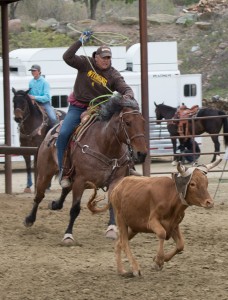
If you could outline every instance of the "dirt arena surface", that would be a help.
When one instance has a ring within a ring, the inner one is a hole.
[[[68,222],[69,209],[71,204],[71,193],[67,198],[64,208],[58,212],[48,210],[47,206],[49,201],[57,198],[60,192],[57,180],[53,183],[52,190],[46,196],[39,209],[36,223],[30,228],[25,228],[23,224],[24,218],[32,206],[33,194],[22,194],[25,180],[25,173],[13,174],[13,195],[4,195],[4,175],[0,174],[0,300],[69,300],[73,299],[82,300],[102,299],[107,300],[127,299],[186,300],[228,300],[228,201],[227,197],[228,189],[226,173],[218,187],[218,181],[220,174],[209,173],[209,191],[213,197],[216,190],[215,207],[211,210],[195,207],[191,207],[186,210],[186,215],[181,225],[185,240],[185,247],[184,251],[165,264],[162,271],[155,271],[151,267],[158,243],[155,235],[139,234],[131,241],[131,247],[140,264],[142,273],[141,278],[124,278],[117,275],[114,254],[114,241],[105,239],[104,235],[108,219],[108,213],[93,216],[86,207],[86,202],[91,192],[90,190],[85,191],[82,203],[82,210],[74,228],[75,246],[65,247],[60,244]],[[161,164],[157,163],[152,164],[153,169],[161,170],[170,168],[170,162]],[[169,249],[173,245],[169,240],[165,245],[165,249]],[[223,169],[224,161],[217,167]]]

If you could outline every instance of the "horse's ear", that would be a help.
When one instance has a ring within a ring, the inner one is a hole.
[[[25,93],[28,94],[31,89],[32,88],[28,89]]]
[[[16,92],[15,88],[12,88],[12,92],[13,92],[15,96]]]
[[[154,101],[154,105],[157,107],[156,101],[155,103]]]

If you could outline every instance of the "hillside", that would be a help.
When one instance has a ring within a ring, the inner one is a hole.
[[[228,86],[227,82],[228,74],[228,35],[227,31],[228,15],[228,5],[226,0],[201,0],[198,5],[194,5],[190,7],[177,7],[174,15],[162,14],[148,14],[148,41],[171,41],[176,40],[178,43],[178,56],[180,69],[182,73],[201,73],[203,77],[203,97],[209,100],[216,94],[223,100],[228,101]],[[49,47],[70,45],[72,41],[78,38],[80,31],[86,28],[92,28],[94,34],[99,40],[93,39],[91,43],[97,45],[101,43],[112,41],[120,37],[120,42],[125,40],[126,47],[139,42],[139,21],[137,17],[121,17],[111,17],[105,22],[89,20],[81,20],[74,23],[74,27],[77,31],[73,31],[65,25],[70,21],[64,22],[59,22],[54,19],[45,20],[39,20],[32,24],[25,26],[21,25],[20,29],[16,30],[10,23],[10,50],[23,47]]]

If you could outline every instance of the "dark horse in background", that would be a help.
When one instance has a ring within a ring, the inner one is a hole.
[[[19,132],[20,146],[27,147],[39,147],[47,133],[50,128],[50,122],[48,117],[46,113],[36,102],[31,100],[28,94],[29,90],[25,91],[21,90],[16,91],[14,88],[12,90],[14,95],[13,100],[14,119],[19,125]],[[31,166],[31,155],[23,155],[26,164],[27,180],[26,187],[24,192],[31,192],[32,181]],[[63,120],[66,114],[62,111],[57,111],[57,115],[59,120]]]
[[[72,189],[72,205],[70,211],[70,220],[64,235],[63,243],[73,243],[73,225],[81,210],[80,204],[83,193],[88,186],[88,181],[98,188],[107,189],[109,194],[117,182],[124,177],[130,175],[130,169],[133,165],[133,158],[130,154],[136,152],[143,162],[147,154],[147,149],[145,137],[145,121],[140,112],[136,100],[124,100],[122,96],[118,94],[111,97],[106,103],[102,104],[98,112],[97,120],[82,133],[76,140],[72,139],[71,146],[68,156],[70,160],[72,184],[71,187],[63,188],[60,198],[49,205],[52,210],[58,210],[62,209],[66,197]],[[24,222],[25,226],[32,226],[35,221],[39,204],[45,196],[45,191],[51,178],[59,172],[58,168],[55,144],[51,134],[53,130],[50,130],[41,145],[38,152],[36,192],[33,207],[30,213],[26,217]],[[111,208],[109,225],[115,225],[113,212]]]
[[[194,121],[195,127],[195,135],[199,135],[205,132],[209,134],[219,134],[222,127],[223,127],[223,133],[228,133],[228,118],[224,117],[219,118],[219,116],[224,116],[227,114],[220,110],[209,108],[201,108],[195,117],[207,117],[218,116],[218,118],[198,119]],[[163,104],[158,104],[154,103],[156,108],[155,107],[156,120],[168,119],[172,119],[178,108],[173,107]],[[171,137],[179,135],[178,130],[178,126],[176,123],[168,122],[167,124],[167,128],[169,132]],[[219,136],[213,135],[211,138],[214,144],[214,152],[220,152],[220,147]],[[176,154],[177,147],[176,144],[176,139],[171,139],[172,141],[174,154]],[[225,146],[228,146],[228,136],[224,135],[224,142]],[[191,120],[189,120],[189,129],[191,135],[192,133]],[[218,153],[213,155],[212,162],[214,162]],[[183,142],[183,138],[179,138],[180,144],[184,143]],[[174,161],[176,161],[176,157],[174,157]]]

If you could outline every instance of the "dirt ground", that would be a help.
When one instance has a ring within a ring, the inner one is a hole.
[[[114,254],[114,241],[105,239],[104,235],[108,219],[108,213],[93,216],[86,207],[86,202],[91,191],[86,191],[82,204],[82,210],[74,228],[75,246],[65,247],[60,244],[68,222],[69,209],[71,204],[71,194],[67,198],[65,206],[62,211],[56,212],[48,210],[47,206],[49,201],[57,198],[60,192],[57,181],[53,183],[52,190],[46,196],[39,209],[36,223],[30,228],[25,228],[23,224],[24,218],[32,206],[33,194],[22,194],[25,180],[25,173],[13,175],[14,191],[13,195],[3,194],[4,180],[2,173],[0,177],[0,274],[0,300],[61,300],[124,299],[189,300],[213,300],[217,298],[224,300],[228,300],[228,218],[227,181],[225,173],[218,187],[218,175],[209,172],[209,190],[212,196],[215,196],[215,207],[211,210],[195,207],[191,207],[186,210],[186,215],[181,225],[185,240],[185,247],[184,251],[165,264],[162,271],[155,271],[150,267],[158,245],[155,235],[139,234],[131,242],[132,250],[136,255],[141,267],[142,278],[124,278],[117,275]],[[153,169],[166,169],[170,167],[170,163],[152,163]],[[172,245],[170,240],[165,245],[168,250]]]

